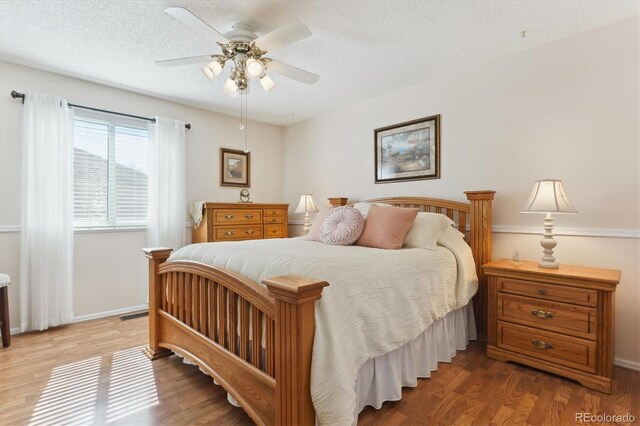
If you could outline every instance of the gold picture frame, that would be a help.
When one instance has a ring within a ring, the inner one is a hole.
[[[220,186],[250,187],[250,176],[251,166],[250,161],[251,157],[249,152],[224,148],[220,148]]]
[[[436,115],[379,128],[374,130],[375,170],[375,183],[383,183],[440,178],[440,115]]]

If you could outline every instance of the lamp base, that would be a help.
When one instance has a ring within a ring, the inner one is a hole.
[[[543,239],[539,242],[543,248],[544,255],[538,265],[541,268],[551,269],[555,269],[559,268],[559,264],[555,262],[555,259],[553,255],[553,249],[557,244],[553,236],[552,230],[553,228],[553,219],[550,213],[547,213],[544,222],[544,227],[545,231],[543,235]]]
[[[551,262],[543,260],[541,260],[538,265],[540,268],[551,269],[557,269],[559,268],[559,264],[555,262]]]
[[[311,226],[310,221],[309,213],[307,212],[305,212],[304,222],[303,231],[304,235],[307,235],[309,232]]]

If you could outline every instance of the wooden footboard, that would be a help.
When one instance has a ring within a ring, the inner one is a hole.
[[[149,345],[144,351],[146,355],[153,360],[175,352],[188,358],[213,377],[230,393],[257,424],[302,425],[314,425],[315,416],[310,393],[311,354],[315,327],[315,300],[319,299],[326,282],[297,276],[284,276],[264,280],[267,289],[254,282],[225,270],[189,261],[165,262],[172,250],[164,248],[143,249],[149,261]]]

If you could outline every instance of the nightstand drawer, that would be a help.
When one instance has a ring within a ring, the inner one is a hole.
[[[234,224],[249,223],[262,223],[262,210],[216,210],[214,214],[214,225]]]
[[[575,369],[593,373],[596,371],[596,346],[595,342],[546,331],[534,329],[498,321],[497,347],[519,353],[538,359],[563,365]]]
[[[498,319],[517,323],[528,326],[564,333],[589,339],[596,340],[597,318],[597,309],[589,307],[541,300],[540,299],[507,294],[499,292],[497,297],[498,303]]]
[[[247,226],[217,227],[214,229],[215,241],[219,241],[230,240],[228,241],[247,239],[258,239],[262,238],[262,225],[253,226],[249,225]]]
[[[286,237],[286,233],[284,225],[265,225],[264,227],[265,233],[264,238],[279,238]]]
[[[498,278],[498,291],[529,296],[534,296],[539,299],[544,299],[570,303],[596,307],[597,305],[597,290],[549,284],[532,281],[528,281],[506,278]]]

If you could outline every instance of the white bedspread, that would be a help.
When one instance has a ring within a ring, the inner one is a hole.
[[[298,238],[195,244],[176,251],[168,260],[192,260],[233,270],[259,283],[266,278],[289,274],[308,276],[329,282],[316,306],[316,332],[314,340],[311,377],[311,393],[319,424],[347,425],[352,423],[356,402],[355,385],[358,369],[369,359],[389,352],[414,339],[432,323],[453,310],[466,305],[477,290],[477,279],[470,249],[455,230],[440,242],[449,248],[440,247],[435,251],[420,249],[385,250],[353,246],[331,246]]]

